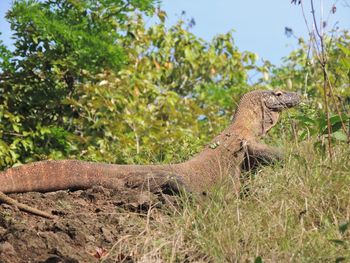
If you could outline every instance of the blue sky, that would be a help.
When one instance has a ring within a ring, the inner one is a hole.
[[[161,5],[168,15],[168,25],[174,24],[184,9],[187,18],[194,18],[196,22],[196,26],[191,29],[196,35],[208,41],[214,36],[221,33],[225,33],[233,29],[235,30],[234,39],[240,50],[246,50],[254,52],[258,54],[260,58],[268,59],[276,64],[280,64],[281,58],[297,47],[297,41],[293,37],[287,38],[284,33],[285,26],[292,28],[296,36],[307,37],[307,30],[303,18],[300,7],[290,4],[291,0],[271,0],[267,1],[255,0],[238,1],[230,0],[163,0]],[[320,13],[320,3],[323,2],[324,12],[326,18],[332,6],[336,1],[337,10],[335,14],[330,16],[328,23],[330,28],[337,22],[340,29],[350,29],[350,5],[349,1],[343,0],[335,1],[325,0],[315,0],[316,13]],[[3,33],[0,37],[8,46],[11,46],[11,34],[9,26],[4,19],[4,15],[10,6],[11,0],[0,0],[0,31]],[[307,14],[310,15],[309,4],[310,0],[304,0]]]

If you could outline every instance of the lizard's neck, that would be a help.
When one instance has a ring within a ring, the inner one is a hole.
[[[242,146],[247,137],[252,136],[245,134],[242,130],[236,129],[235,123],[231,123],[224,131],[217,136],[199,153],[191,159],[179,165],[186,173],[191,175],[183,180],[189,179],[193,180],[202,188],[206,188],[205,186],[211,185],[220,178],[224,178],[230,175],[237,178],[240,170],[240,165],[244,158],[244,151]],[[189,182],[192,186],[191,182]]]
[[[241,137],[243,137],[247,140],[256,140],[260,138],[265,136],[270,129],[277,123],[279,116],[279,112],[271,110],[265,106],[265,104],[260,100],[255,99],[253,100],[247,100],[241,103],[234,115],[232,123],[231,128],[235,133],[239,133]]]
[[[235,114],[232,122],[226,129],[217,136],[197,155],[188,161],[180,165],[192,173],[191,178],[197,178],[198,181],[202,181],[207,178],[209,185],[211,179],[217,178],[228,175],[228,174],[239,173],[240,165],[244,159],[245,153],[244,148],[249,142],[258,140],[267,133],[268,130],[274,125],[277,120],[276,116],[269,112],[267,108],[257,100],[247,100],[241,103]]]

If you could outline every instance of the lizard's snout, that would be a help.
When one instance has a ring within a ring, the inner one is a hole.
[[[297,105],[301,102],[301,98],[299,94],[295,92],[277,91],[270,91],[266,93],[265,100],[265,105],[269,108],[273,110],[280,111],[284,109],[293,107]]]
[[[290,108],[298,105],[298,103],[299,105],[301,101],[301,97],[298,93],[292,92],[290,92],[287,97],[285,101],[285,104],[287,108]]]

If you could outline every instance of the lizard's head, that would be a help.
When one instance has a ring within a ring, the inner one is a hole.
[[[293,107],[299,104],[300,102],[300,97],[297,93],[293,92],[289,92],[278,90],[276,91],[261,91],[262,97],[262,99],[266,107],[271,110],[280,112],[284,109]]]
[[[264,90],[258,90],[247,93],[243,96],[239,104],[233,119],[233,121],[238,130],[245,130],[252,134],[255,136],[263,136],[278,122],[279,115],[282,110],[296,106],[300,103],[300,96],[294,92]]]
[[[296,106],[300,103],[300,97],[297,93],[293,92],[289,92],[278,90],[274,91],[261,91],[262,115],[262,119],[259,121],[261,126],[261,130],[258,135],[264,136],[277,122],[279,118],[279,114],[282,110]]]

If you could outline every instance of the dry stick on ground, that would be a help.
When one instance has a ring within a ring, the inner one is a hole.
[[[166,165],[121,165],[86,162],[73,160],[51,161],[38,162],[9,169],[4,172],[0,172],[0,192],[5,193],[15,193],[35,191],[44,192],[69,189],[86,189],[95,186],[118,189],[125,187],[142,190],[146,190],[156,193],[178,193],[183,190],[200,193],[208,190],[215,183],[221,180],[226,176],[231,176],[237,186],[236,193],[239,194],[240,170],[255,167],[258,163],[269,163],[283,159],[282,151],[259,142],[277,122],[281,111],[299,104],[300,100],[299,95],[293,92],[275,91],[252,91],[243,96],[234,115],[232,123],[196,156],[186,162]],[[7,196],[0,194],[0,201],[17,206],[21,210],[40,216],[48,217],[46,213],[37,210],[20,204]]]
[[[40,210],[29,206],[22,203],[20,203],[14,199],[11,198],[4,194],[5,193],[0,192],[0,201],[16,207],[21,210],[46,218],[50,219],[54,219],[57,218],[53,215]]]

